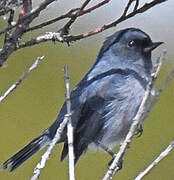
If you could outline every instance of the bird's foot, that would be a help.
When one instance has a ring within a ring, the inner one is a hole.
[[[112,158],[109,162],[108,165],[109,167],[112,163],[117,153],[113,152],[110,148],[106,147],[105,145],[100,142],[98,142],[98,145],[106,152],[111,156],[112,156]],[[122,169],[123,160],[120,160],[118,164],[118,166],[119,170]]]
[[[142,125],[138,125],[137,130],[135,133],[135,136],[137,136],[137,138],[141,136],[143,132],[143,128]]]
[[[99,142],[97,142],[100,147],[111,156],[114,157],[115,155],[115,154],[110,148],[106,147],[103,143]]]
[[[119,161],[117,166],[119,171],[120,170],[121,170],[123,166],[123,160],[121,158],[120,161]],[[115,155],[111,160],[110,162],[109,160],[108,166],[110,166],[113,162],[116,155],[116,152]]]

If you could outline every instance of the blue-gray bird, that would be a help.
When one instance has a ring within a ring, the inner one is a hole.
[[[70,95],[72,114],[72,121],[74,129],[74,145],[75,163],[77,162],[81,155],[85,153],[88,148],[100,150],[102,147],[111,148],[122,143],[128,132],[133,119],[136,114],[144,96],[147,84],[151,79],[152,64],[151,55],[152,50],[159,46],[163,42],[152,42],[151,37],[139,29],[131,28],[121,30],[108,37],[104,43],[101,49],[94,65],[79,83],[73,90]],[[6,161],[2,166],[4,169],[8,168],[12,171],[19,167],[23,163],[34,154],[50,144],[55,135],[56,131],[63,120],[66,113],[66,104],[65,102],[54,123],[39,136],[33,140],[21,150]],[[67,155],[68,151],[67,134],[66,136],[67,128],[65,128],[61,137],[57,143],[64,143],[61,159],[62,161]]]

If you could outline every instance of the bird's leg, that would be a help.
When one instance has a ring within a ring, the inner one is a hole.
[[[123,159],[120,159],[119,163],[118,161],[118,167],[119,169],[117,170],[121,170],[123,166]],[[110,160],[112,161],[109,161],[108,166],[109,166],[113,163],[114,157]]]
[[[97,144],[106,152],[110,155],[110,156],[115,157],[116,153],[114,153],[111,149],[107,147],[102,143],[98,141]]]
[[[141,136],[143,132],[143,128],[141,124],[139,124],[135,133],[135,136],[137,136],[137,138]]]
[[[106,147],[105,145],[100,142],[97,142],[100,147],[106,152],[113,157],[112,158],[109,162],[108,165],[109,167],[112,163],[117,153],[113,152],[110,148]],[[122,169],[123,160],[120,160],[119,165],[118,163],[119,170]]]
[[[118,167],[119,169],[117,170],[121,170],[123,166],[123,159],[120,159],[119,163],[118,161]],[[113,155],[111,160],[109,161],[108,166],[110,166],[112,164],[115,157],[117,153],[113,153],[115,154]],[[129,148],[129,147],[128,146],[128,148]]]

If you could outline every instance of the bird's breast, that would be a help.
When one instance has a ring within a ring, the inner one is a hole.
[[[104,103],[102,108],[100,110],[102,115],[102,119],[101,120],[105,123],[104,124],[99,136],[97,137],[99,141],[105,145],[106,146],[111,148],[119,144],[123,141],[127,134],[131,125],[133,119],[136,114],[144,96],[145,90],[141,83],[141,82],[132,76],[131,76],[121,79],[120,79],[116,82],[114,81],[107,84],[106,83],[104,87],[102,87],[103,91],[101,95],[106,99],[105,103]]]

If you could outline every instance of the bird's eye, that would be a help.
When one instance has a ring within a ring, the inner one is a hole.
[[[128,45],[129,47],[133,47],[135,45],[135,41],[134,40],[130,40],[132,41],[129,41]]]

